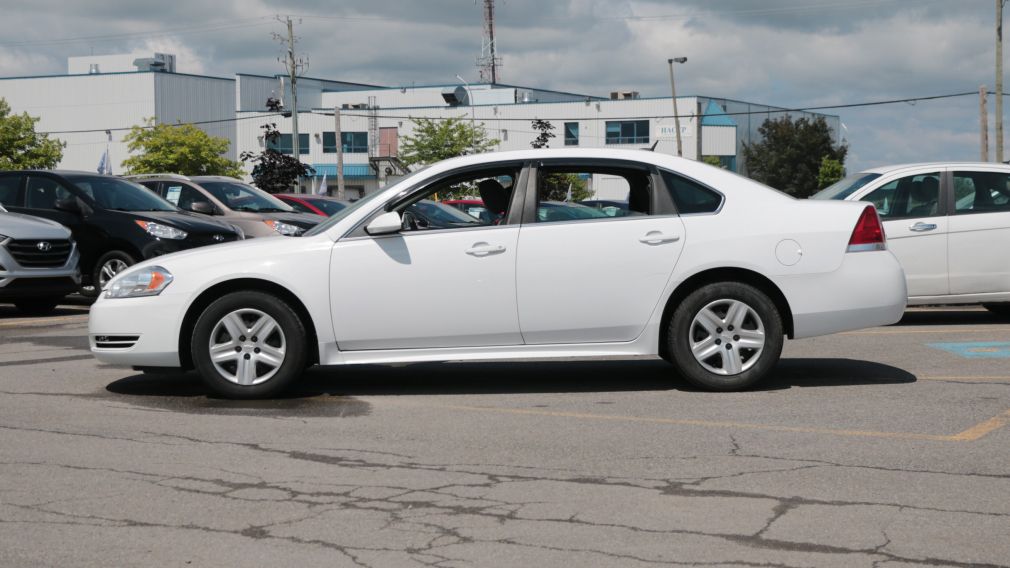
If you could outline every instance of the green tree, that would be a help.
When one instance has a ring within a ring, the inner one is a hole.
[[[294,184],[302,177],[314,173],[314,169],[293,156],[279,152],[271,147],[276,144],[281,135],[274,123],[262,125],[266,149],[259,153],[248,151],[244,152],[239,156],[242,161],[254,164],[252,175],[255,185],[259,188],[270,193],[280,193],[291,191]]]
[[[548,121],[536,119],[531,122],[531,127],[540,134],[535,139],[531,141],[531,147],[535,149],[549,148],[550,139],[556,136],[553,132],[554,126]]]
[[[404,137],[400,149],[399,157],[407,165],[425,165],[457,156],[487,152],[499,144],[499,140],[489,138],[483,124],[472,125],[460,118],[450,118],[442,120],[422,118],[415,120],[415,127],[412,135]]]
[[[133,155],[121,162],[130,174],[157,173],[175,173],[183,175],[216,175],[238,177],[242,176],[241,163],[228,159],[223,154],[227,153],[230,143],[226,138],[211,136],[202,130],[191,124],[157,124],[153,118],[147,120],[144,126],[134,125],[124,139]]]
[[[593,195],[588,188],[588,182],[580,177],[578,173],[549,173],[543,177],[542,194],[540,198],[543,201],[567,201],[576,202],[588,199]],[[568,199],[569,189],[572,197]]]
[[[823,189],[844,178],[844,168],[841,162],[825,155],[822,159],[818,174],[818,189]]]
[[[794,121],[790,115],[777,119],[768,119],[758,128],[763,140],[755,144],[743,144],[743,153],[748,174],[751,178],[797,197],[807,197],[819,189],[818,176],[823,158],[829,158],[843,165],[848,149],[846,145],[834,146],[830,128],[822,116],[812,120],[804,117]]]
[[[21,114],[12,114],[10,106],[4,98],[0,98],[0,170],[41,169],[51,169],[56,167],[61,160],[66,143],[56,139],[50,139],[47,134],[35,133],[35,126],[39,118],[29,116],[26,112]]]
[[[707,155],[702,157],[702,162],[709,165],[716,167],[723,167],[720,158],[717,156]]]

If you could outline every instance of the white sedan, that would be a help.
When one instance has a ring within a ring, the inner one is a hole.
[[[1010,166],[991,163],[925,163],[874,168],[852,175],[818,193],[813,199],[868,201],[875,205],[882,220],[889,245],[906,272],[909,305],[981,303],[995,313],[1010,317],[1010,173]]]
[[[894,323],[905,309],[905,274],[887,247],[875,209],[866,203],[800,201],[732,173],[694,161],[649,152],[601,150],[537,150],[476,155],[439,162],[361,200],[296,239],[257,239],[176,253],[131,267],[112,280],[91,310],[89,328],[92,353],[101,361],[155,373],[172,368],[196,368],[210,387],[228,397],[272,396],[295,380],[307,366],[456,360],[659,355],[671,362],[683,377],[707,389],[741,390],[773,371],[786,337],[799,338]],[[575,185],[628,202],[628,216],[542,215],[543,202],[563,200]],[[418,221],[407,209],[423,199],[445,199],[476,194],[502,218],[479,219],[462,214]]]

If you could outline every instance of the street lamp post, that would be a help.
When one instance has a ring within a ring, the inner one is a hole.
[[[457,73],[456,78],[463,83],[467,93],[467,100],[470,112],[471,140],[471,149],[472,153],[476,153],[475,144],[474,114],[471,91],[468,82]]]
[[[686,63],[687,57],[668,58],[669,71],[671,90],[673,110],[675,124],[677,151],[677,156],[682,156],[682,143],[680,125],[677,104],[674,78],[673,63]]]

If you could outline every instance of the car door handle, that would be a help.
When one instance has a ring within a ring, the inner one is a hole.
[[[485,242],[474,243],[471,248],[467,249],[464,253],[474,256],[488,256],[488,255],[501,253],[506,250],[504,246],[500,245],[491,245]]]
[[[665,234],[659,231],[651,231],[639,239],[640,242],[652,245],[678,241],[681,237],[679,235]]]
[[[909,230],[916,232],[922,232],[931,231],[937,229],[937,225],[929,223],[917,222],[909,227]]]

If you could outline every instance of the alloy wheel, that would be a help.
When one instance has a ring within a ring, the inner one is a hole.
[[[99,278],[99,289],[104,290],[107,285],[112,279],[114,276],[129,266],[125,261],[117,258],[112,258],[105,262],[100,269]]]
[[[269,380],[276,374],[285,360],[286,350],[286,339],[281,327],[273,317],[260,310],[248,308],[233,311],[227,314],[216,323],[210,335],[209,346],[210,359],[218,373],[229,382],[244,386],[257,385]]]
[[[758,361],[766,343],[766,337],[763,323],[755,310],[744,302],[733,299],[720,299],[709,303],[696,314],[689,329],[690,350],[699,364],[708,371],[720,375],[736,375],[747,371]]]

